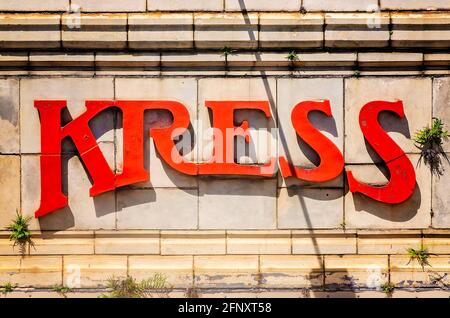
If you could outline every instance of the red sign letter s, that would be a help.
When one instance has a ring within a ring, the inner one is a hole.
[[[375,101],[367,104],[361,109],[359,120],[361,129],[367,141],[386,163],[390,173],[390,182],[384,186],[378,187],[372,186],[358,182],[353,176],[352,171],[347,171],[347,175],[350,191],[354,193],[361,193],[375,200],[386,203],[397,204],[404,202],[413,194],[416,184],[416,180],[414,168],[411,162],[403,151],[390,137],[383,129],[378,122],[378,116],[381,111],[390,111],[395,113],[401,118],[405,117],[402,101],[393,102]]]

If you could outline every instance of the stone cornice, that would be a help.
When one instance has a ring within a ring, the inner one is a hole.
[[[360,50],[368,49],[397,50],[411,49],[422,50],[447,50],[450,46],[450,15],[448,11],[436,12],[326,13],[190,13],[150,13],[68,14],[0,14],[0,50],[40,50],[44,49],[61,50],[128,50],[132,51],[195,50],[219,50],[225,46],[235,49],[246,50],[343,50],[347,49]]]
[[[273,52],[246,52],[233,54],[226,58],[219,52],[174,52],[170,53],[148,52],[47,52],[0,52],[0,75],[117,75],[168,76],[174,75],[193,76],[234,76],[277,76],[328,75],[381,75],[450,75],[450,54],[444,53],[400,52],[357,52],[353,51],[343,52],[312,52],[298,53],[296,61],[289,61],[286,57],[287,53]]]

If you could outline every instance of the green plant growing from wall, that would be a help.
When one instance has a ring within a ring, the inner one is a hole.
[[[152,292],[156,293],[161,296],[170,292],[171,288],[167,284],[167,279],[163,274],[156,273],[153,277],[139,282],[134,278],[132,276],[128,276],[124,279],[112,277],[113,278],[108,279],[107,286],[109,292],[100,296],[103,298],[145,298],[150,297]]]
[[[286,57],[287,60],[293,63],[294,62],[299,60],[299,57],[297,53],[293,50],[289,52]]]
[[[236,53],[236,50],[233,49],[229,47],[225,46],[221,49],[221,56],[222,54],[225,58],[225,70],[228,71],[228,56]]]
[[[29,224],[31,217],[25,217],[17,211],[16,213],[16,218],[5,228],[11,232],[10,237],[10,241],[14,241],[14,246],[19,245],[22,253],[24,253],[26,249],[26,243],[32,244],[31,237],[32,235],[29,229]]]
[[[426,127],[416,132],[416,133],[413,139],[415,143],[417,148],[421,150],[421,155],[418,164],[423,160],[425,164],[429,167],[432,173],[438,176],[443,175],[444,169],[442,163],[442,157],[449,162],[449,160],[443,148],[443,143],[444,139],[450,136],[448,131],[444,130],[444,125],[441,119],[437,118],[433,118],[433,122],[431,127]]]
[[[424,248],[417,249],[409,248],[407,251],[410,258],[408,264],[412,262],[413,261],[417,261],[424,271],[425,266],[431,266],[429,263],[429,258],[431,254]]]
[[[53,291],[54,291],[59,294],[63,296],[64,297],[66,297],[66,294],[73,291],[72,290],[72,289],[66,286],[55,286],[53,287]]]
[[[185,297],[188,298],[199,298],[199,296],[198,289],[194,286],[190,286],[192,287],[187,288],[185,293]]]
[[[222,55],[227,59],[229,55],[235,54],[236,52],[237,51],[229,47],[225,46],[221,49],[221,51]]]
[[[395,288],[395,284],[394,284],[390,282],[387,282],[382,285],[381,286],[381,291],[389,296],[391,296]]]
[[[5,295],[9,293],[13,292],[16,286],[14,285],[10,282],[9,282],[4,285],[4,286],[1,290],[1,292]]]

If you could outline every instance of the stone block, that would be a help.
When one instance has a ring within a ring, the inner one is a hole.
[[[408,248],[417,248],[423,245],[422,244],[421,231],[406,230],[408,231],[374,231],[368,230],[366,231],[358,231],[358,254],[407,254]]]
[[[448,255],[434,256],[430,256],[427,261],[428,263],[424,267],[415,260],[412,260],[407,256],[394,255],[390,257],[390,276],[391,280],[397,287],[404,288],[426,288],[430,287],[439,288],[446,288],[450,282],[449,276],[450,268],[450,259]]]
[[[446,66],[450,65],[450,54],[442,53],[425,53],[424,56],[424,64],[427,66]]]
[[[64,256],[64,264],[63,281],[64,285],[73,288],[93,288],[106,287],[108,279],[115,278],[125,278],[127,274],[127,256],[97,255],[87,255],[81,256],[76,255],[72,256]]]
[[[340,230],[301,230],[301,231],[292,231],[292,254],[312,254],[319,255],[332,254],[336,255],[351,254],[355,254],[357,250],[357,241],[355,232],[348,230],[344,231]]]
[[[0,75],[28,75],[29,73],[27,68],[28,64],[28,52],[4,52],[0,54]]]
[[[193,48],[194,38],[194,29],[193,31],[194,22],[192,13],[149,13],[145,14],[130,14],[128,18],[128,41],[130,49],[186,49]]]
[[[409,199],[402,203],[393,205],[379,202],[358,193],[353,194],[349,191],[345,196],[345,221],[347,228],[370,229],[413,229],[428,228],[431,224],[431,178],[429,168],[422,164],[416,168],[416,187],[414,193]],[[345,168],[352,172],[355,178],[361,182],[367,183],[376,186],[384,185],[388,180],[386,176],[388,172],[384,166],[370,165],[350,165]],[[408,157],[415,167],[419,159],[419,155],[409,155]]]
[[[199,120],[199,138],[202,142],[199,151],[199,159],[204,162],[208,162],[212,159],[213,149],[212,114],[205,105],[205,101],[221,101],[225,100],[232,101],[265,101],[269,102],[271,117],[268,119],[262,111],[254,110],[239,110],[235,111],[235,121],[238,125],[245,120],[249,123],[250,143],[246,143],[242,136],[236,138],[235,145],[235,159],[237,163],[246,164],[250,164],[255,163],[262,164],[270,162],[270,158],[277,157],[277,150],[276,143],[277,135],[274,131],[276,124],[276,82],[274,79],[262,78],[213,78],[211,79],[199,79],[199,86],[198,101],[199,105],[198,114]]]
[[[6,228],[16,216],[16,213],[21,213],[20,196],[20,170],[21,160],[19,156],[1,155],[0,158],[0,171],[3,171],[0,175],[0,228]]]
[[[424,230],[423,247],[429,252],[435,254],[450,254],[450,230]]]
[[[201,255],[226,254],[226,236],[225,231],[161,231],[161,255]]]
[[[357,62],[357,53],[331,53],[327,52],[325,53],[302,53],[298,54],[298,60],[294,62],[294,66],[300,66],[308,71],[308,68],[320,70],[322,69],[326,70],[327,68],[336,67],[336,66],[345,69],[349,68],[353,69]],[[300,69],[301,74],[303,69]]]
[[[325,0],[318,1],[316,0],[303,0],[303,7],[308,11],[370,11],[368,12],[374,11],[378,9],[378,0],[349,0],[345,1]]]
[[[61,19],[60,15],[43,14],[39,14],[0,14],[0,49],[50,49],[59,48],[61,45],[61,38],[60,25]]]
[[[324,279],[323,266],[323,261],[321,256],[305,256],[283,255],[262,255],[260,258],[260,267],[262,288],[301,288],[322,287]]]
[[[186,75],[187,70],[192,75],[211,75],[224,76],[226,73],[225,60],[225,56],[221,54],[205,52],[195,52],[193,53],[162,53],[161,58],[161,67],[162,75]]]
[[[61,285],[62,281],[62,256],[2,256],[0,259],[0,281],[3,283],[11,282],[11,284],[20,287],[49,288]]]
[[[382,10],[446,10],[450,9],[450,3],[445,0],[409,0],[407,1],[403,0],[380,0],[380,6]]]
[[[395,48],[416,47],[423,47],[431,49],[439,49],[448,48],[450,44],[450,31],[448,28],[450,21],[450,15],[446,12],[438,12],[434,13],[426,12],[402,12],[400,13],[392,13],[391,16],[392,31],[391,40],[391,46]]]
[[[105,254],[109,255],[122,254],[130,254],[134,255],[141,254],[160,254],[160,235],[159,231],[128,231],[95,231],[95,254]]]
[[[448,194],[448,185],[450,181],[450,177],[449,173],[450,169],[450,164],[443,157],[442,159],[444,171],[442,176],[433,175],[432,186],[432,211],[433,213],[432,224],[434,228],[447,229],[450,227],[450,198]]]
[[[229,180],[222,180],[206,179],[199,181],[199,225],[200,229],[245,229],[249,230],[276,229],[276,184],[275,180],[251,180],[247,179]]]
[[[143,53],[133,53],[125,54],[105,52],[98,52],[95,56],[95,70],[96,75],[160,75],[160,53],[151,53],[147,52]]]
[[[49,12],[52,11],[66,11],[69,6],[69,0],[48,0],[44,1],[40,0],[26,0],[18,1],[4,0],[0,0],[0,11],[28,12],[37,11]]]
[[[389,53],[360,52],[358,55],[358,64],[362,69],[366,69],[368,70],[385,67],[385,68],[390,67],[395,68],[395,71],[401,71],[401,69],[414,68],[419,68],[423,63],[424,57],[424,53],[409,53],[397,52]]]
[[[361,131],[359,121],[359,113],[363,106],[370,102],[379,100],[393,102],[398,100],[402,101],[405,114],[405,118],[400,119],[396,114],[388,112],[384,112],[380,114],[379,119],[380,124],[393,140],[407,153],[418,153],[419,151],[411,139],[417,130],[422,129],[425,125],[430,125],[431,115],[431,100],[432,88],[431,79],[425,78],[395,78],[382,77],[378,78],[354,78],[346,80],[345,85],[346,96],[345,101],[345,155],[346,163],[378,163],[382,161],[366,142]]]
[[[299,11],[301,6],[301,0],[286,0],[281,2],[277,1],[265,0],[225,0],[225,11]]]
[[[20,109],[21,117],[20,133],[21,139],[21,153],[30,154],[36,154],[41,152],[41,146],[40,121],[38,112],[34,105],[34,100],[66,100],[68,109],[72,118],[76,118],[86,110],[85,105],[86,100],[114,100],[114,93],[113,78],[36,78],[34,79],[22,79],[20,84],[21,86]],[[98,142],[114,142],[114,112],[110,111],[106,111],[97,115],[90,123],[90,127]],[[63,152],[73,152],[73,149],[68,149],[63,146]]]
[[[389,14],[385,13],[329,13],[325,15],[325,46],[334,48],[345,47],[361,48],[368,47],[387,47],[389,43],[389,23],[390,21]]]
[[[88,175],[78,157],[63,157],[63,170],[62,175],[63,185],[63,189],[67,189],[68,195],[68,206],[38,219],[33,218],[35,211],[39,208],[40,202],[40,159],[38,155],[26,155],[22,157],[22,211],[24,215],[31,217],[30,228],[34,230],[67,230],[114,229],[116,220],[115,200],[115,196],[114,192],[108,192],[96,197],[90,197],[89,192],[91,185]],[[109,154],[113,153],[113,148],[112,144],[104,144],[109,146]]]
[[[258,277],[259,267],[258,256],[242,256],[229,255],[225,256],[194,256],[194,285],[203,288],[248,288],[258,285]]]
[[[433,78],[433,101],[432,110],[433,116],[442,120],[444,124],[444,129],[449,130],[450,128],[450,110],[448,106],[448,103],[450,99],[450,78],[442,77],[444,78]],[[445,138],[443,144],[443,148],[445,152],[450,152],[450,142],[449,138]]]
[[[287,14],[267,13],[261,13],[259,20],[260,27],[259,38],[259,46],[262,48],[277,48],[281,47],[300,48],[312,48],[321,47],[323,44],[323,32],[324,16],[321,14],[309,14],[291,13]]]
[[[117,205],[118,209],[117,218],[117,229],[196,229],[198,217],[198,191],[195,189],[178,189],[174,188],[170,189],[157,188],[153,189],[133,189],[121,190],[117,192]]]
[[[205,49],[220,49],[226,46],[235,49],[256,49],[258,46],[258,15],[254,13],[195,13],[194,16],[194,39],[196,48]]]
[[[83,0],[72,0],[71,3],[72,7],[80,7],[80,12],[133,12],[146,11],[146,0],[122,0],[119,2],[115,0],[102,0],[101,2],[97,1]]]
[[[343,211],[343,197],[344,193],[342,189],[316,189],[294,188],[281,188],[279,192],[277,203],[278,217],[278,228],[283,229],[315,229],[338,228],[343,221],[344,214]]]
[[[223,11],[223,0],[191,0],[187,1],[181,0],[173,0],[169,1],[165,0],[147,0],[147,10],[150,11]]]
[[[16,242],[10,240],[10,232],[6,230],[3,231],[0,231],[0,255],[20,255],[27,254],[29,249],[28,246],[23,247],[23,246],[13,244]]]
[[[62,17],[62,47],[69,49],[125,49],[127,44],[127,14],[85,14],[75,17],[71,14],[64,14]]]
[[[320,79],[279,79],[277,86],[277,94],[278,98],[277,102],[279,135],[278,146],[280,156],[284,157],[292,164],[305,168],[311,168],[315,167],[320,163],[320,159],[317,153],[298,136],[293,126],[291,116],[293,110],[298,103],[306,101],[318,101],[327,100],[331,103],[332,117],[328,117],[323,113],[314,111],[309,114],[310,123],[334,143],[339,150],[343,153],[344,133],[343,79],[330,79],[322,78]],[[343,187],[343,183],[342,174],[340,176],[331,181],[320,184],[307,182],[294,178],[288,178],[282,181],[282,186],[289,185],[315,186]]]
[[[89,75],[94,76],[94,54],[90,53],[66,53],[66,54],[47,52],[49,53],[30,53],[30,75],[75,75],[82,76]]]
[[[0,153],[4,154],[7,153],[19,153],[20,149],[19,140],[19,81],[15,79],[4,79],[0,81]]]
[[[195,79],[180,78],[148,79],[127,79],[124,78],[116,80],[116,98],[123,100],[168,100],[181,102],[187,109],[190,115],[191,127],[182,136],[184,141],[177,144],[177,149],[182,151],[183,155],[186,160],[195,161],[197,154],[197,146],[198,142],[196,118],[197,118],[197,83]],[[159,155],[156,150],[153,142],[146,132],[144,142],[144,163],[146,168],[150,173],[150,181],[132,185],[136,188],[151,187],[162,187],[166,188],[179,187],[197,187],[197,178],[183,174],[169,167]],[[160,127],[169,126],[172,120],[169,112],[162,110],[152,110],[147,112],[144,118],[144,131],[148,131],[153,127]],[[118,172],[122,170],[123,160],[123,137],[121,116],[118,116],[118,126],[116,130],[117,150],[117,158],[116,159]]]
[[[291,254],[291,231],[278,231],[227,231],[227,254]]]
[[[58,232],[40,232],[32,234],[32,244],[29,249],[31,255],[77,255],[94,254],[94,233],[89,231],[60,231]]]
[[[136,279],[139,280],[147,279],[152,277],[156,274],[160,274],[166,277],[168,287],[179,288],[184,288],[191,287],[193,283],[193,256],[129,256],[129,274]]]
[[[325,285],[327,289],[340,289],[351,288],[349,289],[361,288],[378,289],[382,285],[388,281],[388,256],[377,256],[371,255],[367,256],[357,255],[331,256],[325,256]]]

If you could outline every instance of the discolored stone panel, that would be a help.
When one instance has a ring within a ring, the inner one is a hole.
[[[450,164],[443,159],[443,164],[444,172],[442,176],[434,175],[433,178],[433,189],[432,187],[433,197],[432,201],[433,203],[433,216],[432,223],[434,228],[442,228],[442,229],[450,227],[450,199],[448,186],[450,183]]]
[[[199,181],[199,229],[276,229],[276,180],[260,180],[254,181],[246,179],[223,180],[208,179]]]
[[[444,124],[444,130],[450,130],[450,109],[449,105],[450,101],[450,78],[437,78],[433,79],[433,117],[441,119]],[[445,138],[443,144],[443,148],[446,152],[450,152],[450,138]]]
[[[199,159],[204,162],[211,161],[213,150],[213,139],[212,126],[214,114],[205,106],[205,101],[268,101],[270,110],[270,118],[267,118],[263,111],[257,110],[252,110],[242,109],[234,112],[236,126],[239,126],[244,120],[248,122],[250,133],[250,142],[246,143],[244,137],[240,136],[235,139],[235,161],[244,164],[251,164],[255,163],[262,164],[269,162],[271,157],[277,156],[276,141],[278,135],[271,130],[276,127],[276,83],[275,79],[261,78],[250,79],[244,78],[213,78],[199,80],[198,107],[199,118],[198,127],[200,135],[198,139],[200,143],[199,152]]]
[[[283,229],[313,229],[338,228],[343,221],[343,189],[313,189],[291,188],[283,188],[279,190],[279,196],[277,201],[278,207],[278,228]]]
[[[395,113],[389,112],[381,112],[378,119],[380,124],[393,140],[407,153],[418,153],[419,151],[411,139],[416,131],[430,124],[431,118],[432,84],[430,78],[394,78],[382,77],[380,78],[353,78],[345,80],[345,157],[346,163],[380,163],[382,161],[365,140],[360,128],[359,119],[360,112],[364,105],[373,101],[383,101],[394,102],[399,100],[403,102],[403,108],[405,113],[405,117],[401,119]]]
[[[155,189],[134,189],[118,191],[117,196],[117,206],[118,210],[117,217],[117,229],[197,229],[198,209],[198,193],[196,189],[165,189],[157,188]]]
[[[12,219],[14,219],[16,212],[20,212],[20,156],[5,156],[1,155],[0,158],[0,213],[1,216],[0,221],[0,228],[3,228],[10,224]]]
[[[196,79],[180,78],[133,79],[117,78],[115,84],[117,99],[124,100],[161,100],[176,101],[182,103],[187,109],[190,115],[191,127],[182,136],[182,141],[177,144],[177,149],[181,151],[185,159],[191,161],[195,161],[197,157],[198,145],[199,144],[197,130],[197,83]],[[144,163],[145,167],[150,173],[150,180],[133,185],[134,188],[153,187],[162,187],[166,188],[181,187],[197,187],[197,178],[183,174],[170,167],[160,156],[156,150],[153,139],[150,138],[147,132],[152,128],[171,126],[172,120],[170,112],[162,110],[150,110],[145,112],[144,121],[144,129],[145,133],[144,144]],[[123,160],[123,140],[122,117],[120,113],[117,118],[116,137],[117,149],[116,154],[117,170],[122,172]]]
[[[347,192],[345,196],[345,223],[348,228],[369,229],[415,229],[428,228],[431,224],[431,174],[429,169],[423,164],[416,166],[419,159],[419,154],[407,156],[416,168],[416,178],[417,182],[415,190],[412,196],[404,202],[399,204],[391,204],[381,203],[359,193],[355,193]],[[388,182],[388,171],[384,165],[347,165],[346,169],[352,172],[354,176],[358,181],[375,186],[382,186]]]
[[[317,111],[310,112],[308,117],[312,125],[335,144],[338,149],[343,152],[344,137],[343,80],[338,78],[332,79],[323,79],[279,79],[277,82],[277,104],[279,136],[278,143],[279,155],[285,157],[291,164],[308,169],[313,168],[320,164],[320,159],[317,153],[298,136],[292,123],[291,115],[293,110],[300,102],[311,101],[321,102],[329,100],[332,113],[332,117],[328,117],[324,113]],[[340,176],[326,183],[313,183],[307,182],[294,178],[281,179],[279,184],[286,185],[306,185],[316,187],[343,187],[343,175]]]
[[[89,191],[91,184],[88,174],[78,157],[64,156],[62,160],[63,169],[62,174],[62,189],[67,191],[68,199],[68,206],[38,219],[33,218],[35,211],[39,208],[40,202],[40,159],[38,155],[27,155],[22,157],[22,170],[21,174],[22,182],[22,211],[24,215],[31,217],[31,229],[36,230],[77,230],[100,229],[114,229],[116,213],[115,204],[115,195],[113,191],[107,192],[95,197],[89,196]],[[102,144],[101,148],[109,154],[109,159],[110,165],[113,158],[114,151],[112,144]]]
[[[14,79],[7,79],[3,80],[0,80],[0,153],[18,153],[20,148],[19,139],[19,81]]]
[[[38,112],[34,105],[34,100],[67,100],[67,108],[71,116],[62,117],[67,121],[76,118],[86,110],[85,105],[85,100],[114,100],[113,78],[108,78],[37,78],[33,79],[22,79],[20,84],[21,86],[20,108],[21,128],[20,132],[21,136],[21,153],[33,154],[40,153],[41,147],[40,121]],[[108,110],[99,114],[90,122],[90,126],[94,134],[98,141],[114,141],[114,113]],[[71,153],[74,149],[69,149]]]

